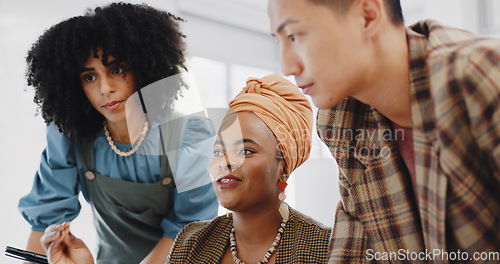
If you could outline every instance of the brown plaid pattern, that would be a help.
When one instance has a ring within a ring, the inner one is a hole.
[[[230,213],[229,217],[225,216],[218,217],[211,221],[194,222],[187,225],[181,230],[176,239],[167,262],[172,264],[199,263],[207,264],[220,263],[225,250],[229,245],[229,237],[232,226],[232,216]],[[328,244],[331,233],[331,229],[323,226],[312,219],[291,208],[290,209],[290,217],[286,225],[285,230],[280,243],[276,259],[276,263],[288,264],[297,263],[326,263],[328,258]]]
[[[418,207],[414,198],[411,180],[395,142],[384,136],[392,132],[390,122],[375,109],[349,97],[333,108],[318,112],[318,133],[336,159],[341,171],[339,179],[341,201],[337,207],[335,223],[330,244],[330,263],[369,263],[366,252],[396,252],[400,249],[411,252],[439,249],[449,252],[467,252],[470,258],[476,252],[500,252],[500,40],[490,39],[457,29],[446,28],[434,21],[424,21],[414,25],[407,30],[410,55],[412,113],[418,199]],[[462,261],[459,263],[498,263],[498,260],[486,260]],[[384,263],[414,263],[418,261],[399,260],[384,261]],[[448,263],[440,258],[427,261],[431,263]]]

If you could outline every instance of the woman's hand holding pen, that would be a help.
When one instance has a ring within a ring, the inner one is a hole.
[[[43,236],[41,237],[40,241],[47,254],[49,263],[60,264],[83,263],[83,264],[94,263],[91,253],[82,240],[77,238],[71,234],[69,227],[69,221],[62,224],[54,224],[46,228]]]

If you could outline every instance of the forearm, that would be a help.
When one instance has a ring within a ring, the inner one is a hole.
[[[166,261],[167,257],[174,242],[172,238],[164,236],[156,245],[153,249],[146,257],[141,263],[142,264],[164,264]]]
[[[29,251],[44,255],[46,255],[46,253],[41,244],[40,239],[44,233],[40,231],[31,231],[29,238],[28,237],[27,250]]]
[[[27,246],[27,250],[30,251],[41,254],[46,255],[46,253],[41,244],[40,239],[44,233],[40,231],[31,231],[31,233],[29,237]]]

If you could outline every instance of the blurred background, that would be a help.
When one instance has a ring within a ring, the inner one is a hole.
[[[36,105],[32,102],[34,93],[31,88],[26,86],[25,73],[25,57],[32,44],[49,27],[63,20],[84,13],[87,8],[105,5],[111,1],[89,0],[85,1],[51,0],[42,1],[28,0],[0,1],[0,180],[0,250],[7,245],[24,248],[31,228],[17,210],[18,199],[30,191],[34,174],[38,167],[41,153],[45,146],[45,125],[41,116],[37,115]],[[269,33],[269,22],[267,16],[267,0],[152,0],[148,1],[129,1],[133,3],[145,3],[153,7],[169,11],[185,19],[181,29],[187,37],[186,41],[189,58],[189,67],[195,78],[204,107],[227,107],[227,102],[240,91],[249,76],[260,77],[270,73],[280,73],[279,48]],[[338,169],[330,153],[314,132],[313,148],[310,159],[292,174],[287,190],[287,202],[293,207],[329,226],[333,224],[335,207],[339,200],[339,193],[337,185]],[[407,26],[421,19],[436,19],[448,25],[491,36],[500,38],[500,0],[401,0]],[[72,225],[73,232],[87,243],[91,249],[95,250],[96,237],[89,205],[81,197],[82,211]],[[0,257],[2,263],[18,263],[12,259]],[[221,208],[220,213],[224,214],[225,210]]]

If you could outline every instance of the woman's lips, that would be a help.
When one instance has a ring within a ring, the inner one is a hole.
[[[113,101],[108,103],[103,106],[104,108],[111,111],[116,109],[124,102],[122,101]]]
[[[234,187],[238,185],[242,182],[239,178],[233,175],[229,174],[228,175],[220,176],[218,177],[216,181],[217,185],[221,188],[230,188]]]

